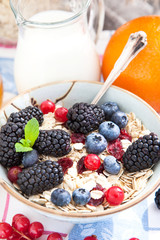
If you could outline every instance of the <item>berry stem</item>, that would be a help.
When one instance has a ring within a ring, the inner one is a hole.
[[[22,235],[20,236],[28,240],[32,240],[32,239],[28,237],[24,234],[21,232],[20,232],[12,226],[13,230],[19,234]]]

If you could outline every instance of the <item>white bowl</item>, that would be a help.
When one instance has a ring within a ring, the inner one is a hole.
[[[27,92],[16,97],[9,103],[0,111],[0,127],[6,123],[6,117],[17,110],[17,108],[21,109],[31,104],[31,100],[32,98],[36,100],[38,104],[47,99],[51,99],[54,103],[58,99],[63,99],[64,106],[68,108],[72,106],[76,102],[86,102],[91,103],[94,97],[101,87],[102,85],[101,83],[81,82],[71,81],[73,82],[60,82],[51,84],[36,88]],[[36,210],[47,216],[53,217],[55,219],[62,221],[66,221],[76,223],[86,223],[98,221],[101,221],[109,215],[113,214],[131,207],[136,204],[143,200],[147,197],[156,189],[160,182],[160,162],[154,168],[154,173],[147,183],[147,185],[143,191],[133,199],[128,202],[118,206],[101,212],[83,213],[73,213],[61,212],[41,206],[33,202],[31,202],[25,198],[15,190],[13,186],[7,177],[6,170],[0,165],[0,183],[6,191],[20,201],[27,205],[27,206]],[[99,102],[100,104],[110,100],[117,102],[121,109],[123,111],[127,113],[131,112],[135,113],[136,117],[140,119],[147,129],[156,133],[160,138],[160,118],[158,114],[146,103],[141,99],[133,94],[125,90],[121,89],[117,87],[111,87]]]

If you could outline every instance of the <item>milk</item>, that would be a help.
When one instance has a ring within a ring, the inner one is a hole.
[[[21,26],[19,30],[19,35],[15,61],[15,80],[19,92],[47,83],[58,81],[78,80],[89,81],[100,81],[100,67],[99,58],[95,48],[95,46],[86,28],[87,22],[82,15],[79,20],[60,27],[48,28],[27,27]],[[72,17],[73,13],[57,10],[53,10],[49,11],[41,12],[32,17],[31,20],[37,22],[54,22],[64,20]]]

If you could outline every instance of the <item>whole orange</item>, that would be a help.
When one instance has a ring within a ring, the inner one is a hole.
[[[129,38],[130,34],[138,31],[142,31],[146,32],[147,36],[147,40],[148,44],[132,61],[128,66],[125,71],[121,73],[121,74],[114,83],[114,85],[121,87],[130,91],[134,93],[139,96],[147,102],[158,112],[160,112],[160,16],[145,16],[143,17],[137,18],[128,22],[115,31],[114,35],[111,38],[105,50],[103,58],[102,67],[102,73],[105,80],[109,74],[122,51]]]

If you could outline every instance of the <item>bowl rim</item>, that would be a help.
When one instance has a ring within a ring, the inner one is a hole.
[[[54,209],[45,207],[36,203],[30,201],[26,198],[19,194],[15,189],[13,191],[9,184],[5,182],[5,180],[0,178],[0,184],[7,192],[18,200],[26,205],[44,213],[48,213],[54,215],[60,219],[63,220],[63,218],[74,219],[78,218],[76,219],[90,218],[90,219],[103,217],[120,212],[134,206],[135,205],[139,203],[149,196],[150,194],[154,192],[160,183],[160,177],[151,189],[147,191],[144,195],[137,198],[134,198],[130,201],[121,205],[115,206],[112,208],[102,211],[86,213],[78,213],[62,212],[55,210]],[[5,108],[9,105],[15,100],[21,97],[25,94],[29,93],[40,88],[43,88],[52,85],[67,83],[72,83],[70,89],[76,83],[88,83],[100,85],[104,85],[103,84],[102,82],[88,81],[79,81],[76,80],[72,81],[58,81],[41,85],[30,89],[23,92],[19,94],[4,105],[0,110],[0,112],[4,111]],[[119,90],[130,95],[138,100],[148,107],[160,121],[160,117],[158,113],[146,102],[138,96],[125,89],[115,86],[112,85],[111,88]]]

